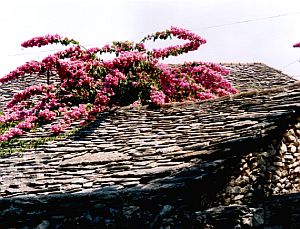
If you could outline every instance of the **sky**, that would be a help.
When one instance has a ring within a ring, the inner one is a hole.
[[[41,48],[34,48],[24,49],[19,45],[24,41],[36,36],[42,36],[48,34],[58,34],[77,40],[86,47],[99,47],[116,40],[126,40],[139,41],[145,36],[157,31],[162,31],[173,26],[188,29],[206,39],[207,43],[196,51],[176,57],[168,58],[163,62],[172,63],[181,63],[194,60],[199,61],[235,63],[262,62],[285,73],[300,79],[300,48],[292,48],[293,44],[300,42],[300,0],[206,0],[102,0],[28,0],[24,1],[18,0],[0,1],[0,26],[1,30],[0,43],[0,77],[8,73],[27,61],[38,60],[54,52],[61,47],[53,45]],[[165,47],[174,44],[182,44],[176,39],[170,42],[146,43],[146,48]]]

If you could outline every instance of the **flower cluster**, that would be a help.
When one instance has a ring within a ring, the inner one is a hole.
[[[166,95],[161,91],[157,91],[157,89],[155,88],[153,89],[152,90],[150,94],[150,97],[153,104],[159,106],[159,105],[163,105],[165,103]]]
[[[24,132],[23,130],[19,128],[13,127],[14,128],[10,128],[9,131],[6,132],[2,135],[0,135],[0,142],[9,140],[10,139],[16,136],[20,136],[25,133]]]
[[[26,132],[26,130],[28,130],[32,129],[35,125],[34,123],[37,121],[37,117],[35,116],[28,116],[25,120],[17,124],[15,127],[11,128],[7,131],[4,134],[0,135],[0,142],[7,141],[11,139],[16,136],[20,136]]]
[[[300,47],[300,42],[295,44],[294,43],[293,47]]]
[[[51,126],[51,129],[54,134],[59,134],[63,129],[62,125],[60,124],[55,124]]]
[[[40,72],[41,68],[41,63],[40,63],[36,61],[31,61],[17,68],[16,70],[12,71],[8,74],[0,78],[0,85],[4,84],[5,83],[16,79],[21,76],[23,76],[27,74],[35,74]]]
[[[25,120],[19,123],[16,127],[17,128],[24,130],[29,130],[31,129],[36,125],[33,123],[37,121],[37,117],[35,116],[28,116]]]
[[[31,96],[41,94],[47,89],[48,89],[48,85],[32,85],[34,86],[30,86],[24,90],[20,92],[15,93],[13,97],[6,105],[7,108],[11,108],[16,104],[31,97]]]
[[[237,93],[236,89],[223,77],[230,72],[225,68],[214,63],[198,62],[193,62],[175,65],[164,64],[159,62],[159,58],[165,58],[196,50],[202,45],[206,43],[206,40],[188,30],[172,27],[167,30],[149,35],[144,38],[138,43],[128,41],[116,42],[104,45],[101,49],[97,47],[86,49],[79,45],[77,41],[57,35],[48,35],[31,39],[22,43],[23,47],[42,46],[57,43],[70,46],[63,50],[48,56],[41,61],[32,61],[25,64],[6,75],[0,78],[0,85],[29,74],[37,77],[46,75],[50,73],[59,77],[59,85],[37,85],[31,86],[13,96],[12,100],[8,102],[4,114],[0,116],[0,123],[8,124],[14,122],[14,126],[0,136],[0,142],[7,141],[12,138],[23,134],[36,126],[42,125],[46,123],[52,123],[51,129],[54,134],[58,134],[63,131],[77,119],[83,126],[96,119],[96,115],[114,106],[131,105],[135,106],[149,104],[160,106],[165,103],[188,100],[199,101]],[[166,39],[173,37],[187,41],[186,44],[151,50],[146,50],[144,43],[148,40]],[[104,53],[113,53],[117,56],[111,60],[103,61],[100,55]]]
[[[141,41],[150,40],[163,39],[167,39],[168,37],[172,38],[173,35],[179,39],[187,40],[191,41],[183,45],[171,46],[167,47],[163,49],[154,49],[153,52],[148,53],[153,56],[155,58],[166,58],[170,56],[175,56],[192,51],[197,50],[200,46],[201,45],[206,43],[206,40],[195,34],[187,30],[175,27],[171,27],[171,29],[162,32],[158,32],[154,34],[147,36]]]
[[[39,117],[46,121],[53,121],[55,119],[56,115],[56,113],[52,111],[48,110],[50,109],[44,109],[46,110],[41,110],[39,113]]]
[[[44,46],[49,44],[58,43],[63,38],[59,35],[57,34],[55,35],[51,35],[49,34],[45,36],[36,37],[27,41],[24,42],[20,45],[25,48],[30,47],[35,47],[35,46],[39,47]]]

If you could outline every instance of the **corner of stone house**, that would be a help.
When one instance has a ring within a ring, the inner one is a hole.
[[[285,130],[283,134],[278,136],[277,138],[273,138],[267,146],[255,152],[250,153],[242,157],[240,161],[240,165],[231,176],[223,194],[222,193],[218,204],[222,205],[243,204],[247,204],[249,205],[262,203],[263,198],[275,195],[295,193],[300,191],[300,122],[299,121],[295,124],[291,125]]]

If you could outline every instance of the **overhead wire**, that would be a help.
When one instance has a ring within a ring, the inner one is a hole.
[[[255,18],[246,20],[242,20],[229,23],[222,24],[209,26],[200,27],[199,29],[210,29],[228,26],[239,24],[254,22],[264,20],[268,20],[283,17],[299,14],[300,14],[300,10],[299,12],[288,13],[282,14],[273,15],[265,17]],[[63,49],[48,49],[50,50],[46,50],[33,52],[20,53],[12,54],[6,56],[0,57],[1,59],[8,57],[20,56],[33,54],[44,53],[48,52],[59,51]],[[87,44],[89,45],[83,45],[86,47],[90,47],[95,46],[91,44]]]
[[[246,23],[259,21],[264,20],[268,20],[276,18],[289,16],[294,15],[300,14],[300,12],[295,12],[291,13],[281,14],[269,16],[266,17],[256,18],[245,20],[237,21],[229,23],[222,24],[209,26],[205,26],[200,28],[201,29],[208,29],[221,27],[233,25]]]
[[[300,62],[300,59],[298,59],[294,60],[293,62],[291,62],[280,68],[280,70],[283,70],[291,66],[292,65],[293,65],[298,62]]]
[[[11,54],[4,57],[12,57],[16,56],[29,55],[33,54],[40,53],[50,52],[63,50],[63,48],[59,49],[53,49],[36,51],[30,52],[21,53]]]
[[[229,23],[220,24],[216,25],[206,26],[201,27],[198,29],[213,29],[223,27],[240,24],[255,22],[264,20],[268,20],[295,15],[300,14],[300,12],[292,12],[294,13],[289,13],[273,15],[265,17],[256,18],[244,20],[236,21]],[[7,58],[8,57],[12,57],[29,55],[33,54],[46,53],[63,50],[63,48],[58,48],[56,49],[40,50],[38,51],[21,53],[17,53],[8,55],[1,57],[0,58],[1,59]],[[280,70],[283,70],[297,63],[298,62],[300,62],[300,60],[297,59],[292,62],[287,64],[280,68]],[[87,47],[91,47],[96,45],[88,44],[83,46]],[[296,77],[299,77],[300,75],[299,76]]]

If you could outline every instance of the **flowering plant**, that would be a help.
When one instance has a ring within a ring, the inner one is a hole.
[[[300,47],[300,42],[295,44],[294,43],[293,47]]]
[[[159,106],[170,102],[187,100],[198,101],[233,94],[238,92],[228,81],[222,78],[230,72],[223,67],[213,63],[197,62],[191,62],[178,65],[171,65],[160,63],[159,59],[170,57],[196,50],[207,41],[188,30],[172,27],[170,29],[152,34],[147,36],[137,43],[127,41],[123,42],[114,42],[99,48],[98,47],[87,49],[79,45],[77,41],[57,35],[48,35],[31,39],[22,43],[22,47],[40,47],[45,45],[59,43],[69,47],[64,50],[50,55],[40,61],[30,61],[4,76],[0,78],[0,85],[29,74],[40,78],[46,74],[58,76],[59,80],[57,84],[47,84],[30,86],[24,90],[15,94],[0,117],[0,123],[18,122],[15,126],[0,135],[0,142],[9,140],[15,136],[20,136],[37,125],[41,125],[45,123],[52,123],[52,132],[58,134],[76,120],[83,120],[79,123],[84,126],[89,122],[95,120],[97,114],[113,106],[148,104]],[[144,43],[148,40],[165,39],[175,37],[189,41],[184,44],[160,49],[146,50]],[[104,53],[115,53],[116,57],[111,60],[103,60],[100,55]]]

